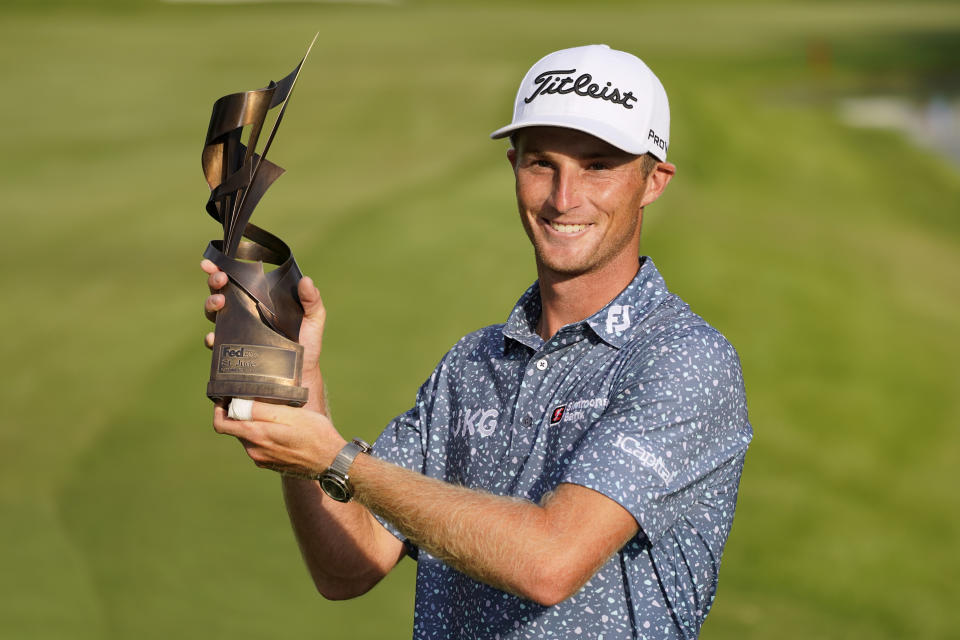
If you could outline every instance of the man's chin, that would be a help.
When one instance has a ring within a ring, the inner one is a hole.
[[[538,255],[538,264],[541,274],[545,272],[549,273],[561,279],[567,279],[583,275],[591,270],[592,264],[586,259],[577,259],[571,258],[566,260],[553,258],[547,260]]]

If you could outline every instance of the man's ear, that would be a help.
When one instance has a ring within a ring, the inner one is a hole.
[[[516,167],[517,153],[515,148],[511,147],[506,151],[507,158],[511,165],[515,171]]]
[[[645,206],[655,201],[662,193],[676,172],[676,166],[671,163],[665,162],[660,162],[648,177],[646,189],[642,201],[641,206]]]

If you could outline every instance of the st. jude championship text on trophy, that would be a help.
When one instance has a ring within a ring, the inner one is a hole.
[[[227,95],[215,101],[202,155],[202,166],[211,191],[205,210],[223,226],[223,240],[212,240],[203,254],[228,275],[228,284],[221,290],[226,302],[217,315],[210,376],[206,395],[215,401],[237,398],[258,399],[301,406],[307,401],[308,390],[301,386],[304,349],[297,341],[303,314],[296,287],[302,276],[289,247],[277,237],[249,222],[254,208],[269,187],[285,170],[266,159],[301,68],[310,49],[294,70],[278,82],[271,81],[266,88]],[[262,152],[257,154],[256,147],[268,112],[277,106],[279,110]],[[265,271],[264,264],[277,265],[273,270]],[[247,131],[246,145],[242,140],[245,127]]]

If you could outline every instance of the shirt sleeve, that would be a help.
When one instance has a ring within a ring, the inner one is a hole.
[[[732,346],[716,331],[708,327],[688,328],[662,338],[630,355],[618,375],[607,408],[580,441],[573,453],[562,481],[588,487],[618,502],[633,515],[649,542],[656,543],[692,506],[718,476],[715,471],[725,466],[737,467],[753,434],[747,418],[744,390],[739,360]],[[739,473],[730,474],[734,483],[739,483]]]

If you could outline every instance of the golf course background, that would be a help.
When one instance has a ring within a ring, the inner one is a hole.
[[[440,356],[465,332],[502,320],[534,275],[531,251],[517,221],[505,144],[486,135],[508,121],[517,82],[532,62],[553,49],[599,41],[637,53],[663,78],[672,106],[671,158],[679,172],[662,199],[646,211],[643,246],[676,292],[729,337],[741,353],[755,438],[747,457],[737,514],[704,638],[956,638],[960,627],[960,375],[960,167],[896,132],[847,126],[838,115],[837,101],[850,96],[897,94],[921,100],[935,91],[955,98],[960,87],[960,5],[951,2],[531,3],[167,3],[141,2],[6,2],[0,12],[2,269],[0,463],[0,638],[409,638],[415,564],[408,559],[369,594],[350,602],[327,602],[314,592],[286,522],[276,475],[253,467],[236,441],[214,434],[204,388],[208,373],[200,253],[219,228],[202,210],[208,194],[199,163],[212,101],[227,93],[258,88],[292,70],[316,31],[320,34],[269,156],[289,172],[265,195],[252,220],[286,240],[322,292],[330,314],[323,358],[335,422],[345,435],[373,438],[391,417],[405,409]]]

